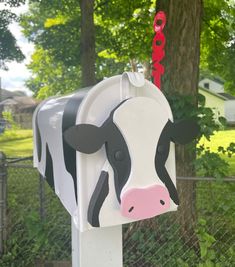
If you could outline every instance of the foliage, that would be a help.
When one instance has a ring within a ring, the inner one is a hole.
[[[77,66],[80,62],[80,29],[79,27],[81,18],[80,13],[79,2],[75,0],[63,1],[58,0],[49,2],[45,0],[39,1],[30,0],[29,3],[29,12],[21,17],[21,26],[23,27],[23,31],[26,37],[37,45],[44,50],[56,61],[62,62],[68,67]]]
[[[233,156],[234,142],[230,142],[235,139],[235,130],[230,129],[232,130],[227,129],[229,130],[220,131],[216,131],[210,138],[210,140],[208,140],[204,137],[201,138],[199,143],[198,144],[197,148],[198,152],[199,155],[203,156],[203,151],[205,150],[212,153],[213,154],[216,161],[220,161],[219,157],[225,161],[220,163],[225,167],[226,161],[229,165],[229,166],[228,174],[226,169],[226,173],[229,175],[234,175],[235,171],[235,157]],[[201,163],[205,166],[202,168],[199,167],[201,166],[197,166],[198,170],[201,169],[200,172],[206,173],[207,172],[208,174],[209,168],[213,174],[214,173],[215,173],[217,168],[218,170],[220,166],[219,163],[214,171],[212,167],[210,167],[210,162],[207,164],[209,164],[207,167],[206,160],[205,158],[205,162],[201,161]],[[211,165],[215,165],[212,160]]]
[[[63,62],[54,60],[48,51],[38,47],[32,56],[32,62],[27,66],[30,68],[33,75],[27,82],[27,87],[36,93],[39,99],[44,99],[50,96],[61,95],[69,92],[74,91],[80,88],[81,82],[81,76],[80,67],[73,66],[69,67],[65,66]]]
[[[229,267],[234,261],[234,249],[231,247],[226,251],[222,253],[222,251],[217,252],[215,245],[217,241],[214,236],[209,233],[207,229],[208,228],[208,224],[206,220],[204,219],[199,219],[198,224],[196,231],[198,237],[199,243],[199,245],[200,257],[198,262],[194,262],[193,266],[200,267]],[[189,265],[188,261],[182,260],[184,259],[178,257],[177,262],[179,265],[176,266],[185,267],[190,267],[193,265]]]
[[[235,5],[234,1],[218,0],[204,0],[203,21],[202,25],[201,44],[201,66],[202,70],[208,70],[213,73],[221,77],[225,80],[225,89],[231,93],[235,93],[235,73],[234,69],[235,59],[235,43],[234,39],[235,33],[235,25],[234,21],[235,9]]]
[[[33,62],[29,67],[35,76],[28,82],[28,87],[36,92],[43,90],[39,94],[41,98],[57,93],[61,94],[68,83],[71,92],[75,88],[79,79],[81,79],[80,55],[80,22],[81,18],[79,2],[75,0],[64,1],[58,0],[49,2],[45,0],[40,1],[32,0],[29,3],[29,13],[23,16],[21,20],[25,35],[36,44],[36,54],[40,53],[42,58],[47,58],[50,62],[50,64],[44,61],[40,62],[37,58],[33,58]],[[96,51],[97,55],[96,66],[96,75],[97,81],[101,80],[105,77],[121,73],[125,70],[136,69],[147,64],[149,67],[148,72],[150,72],[151,52],[153,33],[152,24],[155,11],[154,7],[156,1],[150,0],[127,1],[121,0],[109,1],[97,0],[95,4],[94,16],[94,20],[96,28]],[[235,88],[233,85],[235,75],[233,72],[234,44],[233,40],[234,32],[234,25],[231,20],[234,12],[234,8],[230,1],[220,1],[204,0],[203,24],[201,42],[201,70],[208,70],[227,79],[226,88]],[[43,66],[49,72],[54,68],[62,69],[64,79],[59,79],[60,81],[54,86],[58,74],[54,74],[54,79],[45,75],[46,87],[40,83],[41,77],[41,71]],[[40,65],[38,69],[36,65]]]
[[[7,7],[16,7],[20,5],[22,3],[24,3],[24,1],[16,0],[2,0],[4,1],[0,1],[5,4],[5,9],[0,10],[0,68],[5,69],[7,69],[6,63],[10,61],[11,61],[15,60],[19,62],[23,60],[24,56],[16,43],[16,39],[15,38],[9,29],[9,24],[17,20],[17,16],[8,9]]]
[[[196,169],[197,175],[202,176],[209,177],[211,176],[217,178],[215,179],[220,179],[228,175],[229,168],[229,164],[218,155],[220,154],[213,152],[211,152],[209,148],[205,148],[201,145],[198,150],[198,151],[203,150],[203,154],[198,154],[199,157],[195,163],[195,167]]]
[[[196,232],[199,242],[198,250],[184,243],[181,237],[180,226],[174,214],[164,214],[151,220],[151,224],[153,228],[139,225],[137,229],[136,224],[124,225],[124,267],[139,266],[163,266],[170,267],[174,266],[179,267],[226,267],[233,266],[235,258],[233,242],[229,242],[229,236],[234,230],[233,213],[234,209],[232,204],[234,199],[233,195],[234,184],[217,183],[213,181],[213,184],[202,181],[196,191],[197,197],[201,201],[197,201],[197,211],[199,217],[196,228]],[[226,194],[227,198],[224,198],[224,191]],[[215,194],[217,197],[212,198]],[[226,209],[222,210],[225,205]]]
[[[198,224],[197,233],[197,237],[198,235],[200,249],[201,263],[199,263],[198,267],[205,267],[214,266],[214,262],[214,261],[216,258],[215,252],[212,248],[212,246],[215,242],[216,241],[214,237],[207,232],[205,227],[206,225],[206,221],[202,219],[200,219]],[[214,267],[219,267],[219,265],[217,265]]]
[[[76,90],[80,87],[81,83],[80,50],[80,13],[79,2],[74,0],[66,1],[53,1],[49,3],[46,1],[33,1],[29,1],[29,12],[25,14],[21,17],[21,26],[23,27],[25,36],[30,40],[35,43],[35,51],[32,57],[32,62],[27,66],[32,72],[32,77],[27,81],[27,85],[31,90],[35,92],[38,98],[45,98],[52,95],[59,95]]]
[[[20,169],[8,168],[8,205],[9,209],[8,214],[8,238],[5,245],[6,249],[5,253],[0,259],[0,266],[8,267],[19,266],[17,267],[35,266],[35,262],[37,259],[44,260],[60,260],[62,256],[65,259],[70,257],[71,247],[66,241],[70,239],[70,217],[62,207],[61,204],[47,184],[45,184],[45,197],[48,202],[43,204],[47,206],[47,211],[45,219],[42,219],[39,214],[40,207],[38,197],[38,172],[34,169]]]
[[[14,131],[20,128],[20,127],[14,120],[11,112],[9,111],[3,111],[2,114],[2,116],[5,120],[10,126],[9,126],[12,132],[13,131]]]
[[[80,86],[81,74],[80,35],[80,22],[81,18],[79,2],[74,0],[66,1],[54,1],[49,3],[44,0],[39,2],[32,0],[29,3],[29,12],[21,17],[21,25],[24,29],[24,35],[36,44],[36,50],[32,58],[32,63],[28,66],[34,75],[27,83],[28,87],[32,90],[37,93],[39,98],[44,98],[50,95],[61,94],[65,92],[72,91]],[[154,12],[154,1],[148,0],[131,1],[117,0],[113,2],[100,0],[96,2],[94,19],[96,26],[96,51],[97,55],[96,66],[96,77],[98,81],[106,77],[122,73],[123,71],[131,68],[130,60],[136,65],[145,61],[150,62],[152,36],[153,36],[152,24]],[[132,33],[130,36],[130,28]]]
[[[103,49],[99,51],[100,55],[106,51],[106,57],[114,57],[127,63],[132,59],[135,59],[139,63],[146,61],[150,61],[153,32],[152,26],[155,13],[155,1],[148,0],[130,1],[116,0],[114,1],[108,1],[102,4],[102,1],[97,1],[97,6],[95,12],[95,19],[96,25],[102,29],[103,34],[98,36],[97,37],[97,43],[102,45],[98,46]],[[103,40],[103,35],[110,37]]]
[[[192,104],[194,102],[192,96],[183,96],[179,94],[175,93],[167,96],[168,100],[170,104],[174,115],[174,119],[177,120],[188,118],[191,118],[197,121],[200,127],[200,135],[198,138],[198,142],[200,138],[204,138],[209,141],[212,135],[217,131],[224,128],[226,124],[224,118],[220,116],[219,121],[215,120],[213,111],[209,108],[205,107],[205,97],[199,93],[198,98],[199,107],[194,108]],[[221,152],[229,157],[231,157],[235,152],[235,147],[234,143],[230,143],[226,147],[220,146],[217,151],[212,152],[209,147],[204,146],[206,145],[201,144],[196,148],[197,154],[197,159],[194,164],[197,175],[202,176],[211,176],[220,179],[228,175],[229,173],[229,165],[224,158],[221,158],[220,154]],[[192,146],[189,146],[189,149],[192,149]]]
[[[218,152],[222,152],[223,154],[228,156],[230,159],[234,153],[235,155],[235,143],[231,142],[227,148],[222,147],[224,146],[219,146],[218,148]]]
[[[135,225],[136,224],[124,226],[124,267],[139,266],[150,266],[183,267],[179,262],[179,260],[188,262],[190,267],[193,266],[197,259],[195,252],[184,243],[180,236],[179,225],[175,222],[175,218],[172,213],[172,217],[168,214],[163,214],[157,218],[153,219],[153,223],[157,227],[153,229],[150,227],[144,227],[144,226],[136,228]]]

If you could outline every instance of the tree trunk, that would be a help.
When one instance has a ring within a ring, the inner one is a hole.
[[[199,71],[200,41],[201,16],[202,8],[202,0],[157,0],[156,12],[161,10],[165,12],[167,20],[165,28],[162,30],[166,38],[165,53],[165,57],[161,62],[165,67],[165,73],[162,77],[162,90],[171,95],[175,93],[182,94],[182,96],[188,95],[193,96],[194,102],[192,105],[197,106],[197,98]],[[180,200],[180,204],[178,213],[184,239],[192,245],[197,243],[194,231],[194,226],[196,218],[195,199],[195,182],[191,181],[178,181],[177,186]],[[192,163],[195,159],[196,155],[193,149],[188,150],[182,146],[176,146],[177,176],[189,177],[195,175]]]
[[[143,65],[143,71],[145,78],[145,79],[150,80],[151,80],[151,63],[148,61],[144,61],[142,65]]]
[[[131,68],[132,72],[138,72],[137,64],[135,60],[136,59],[130,59]]]
[[[81,58],[82,80],[82,86],[84,87],[88,86],[93,85],[96,83],[95,72],[95,38],[94,15],[94,0],[80,0],[81,16]]]

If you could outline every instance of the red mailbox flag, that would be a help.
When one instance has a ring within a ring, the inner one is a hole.
[[[153,39],[152,46],[152,57],[153,67],[152,74],[153,78],[153,82],[161,91],[161,77],[164,73],[164,66],[159,62],[164,58],[165,54],[164,47],[166,42],[164,34],[162,31],[164,29],[166,22],[166,16],[164,12],[163,11],[159,11],[156,15],[154,19],[154,22],[153,27],[156,34],[155,35]]]

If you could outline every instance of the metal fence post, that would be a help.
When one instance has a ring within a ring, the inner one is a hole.
[[[46,216],[45,203],[45,179],[41,176],[43,175],[39,175],[39,191],[40,207],[40,217],[42,221],[44,220]]]
[[[6,218],[7,200],[7,175],[6,158],[5,154],[2,152],[0,152],[0,255],[2,255],[4,251],[4,242],[6,239],[6,224],[7,216]]]

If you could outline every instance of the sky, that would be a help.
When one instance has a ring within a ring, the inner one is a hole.
[[[28,42],[26,38],[25,39],[21,31],[21,27],[17,24],[19,23],[13,22],[9,27],[9,28],[15,37],[18,45],[21,49],[26,58],[25,59],[22,63],[18,63],[14,61],[7,63],[8,68],[9,70],[8,71],[4,71],[0,69],[0,74],[2,86],[2,88],[6,89],[10,91],[18,90],[22,90],[26,92],[28,95],[32,95],[32,92],[26,88],[25,83],[25,82],[30,76],[30,72],[27,68],[26,65],[30,62],[30,58],[34,50],[34,46],[33,43]],[[11,11],[17,14],[18,15],[23,13],[27,11],[27,5],[23,5],[23,6],[16,8],[11,8]],[[5,8],[3,4],[1,2],[0,5],[0,9]]]

